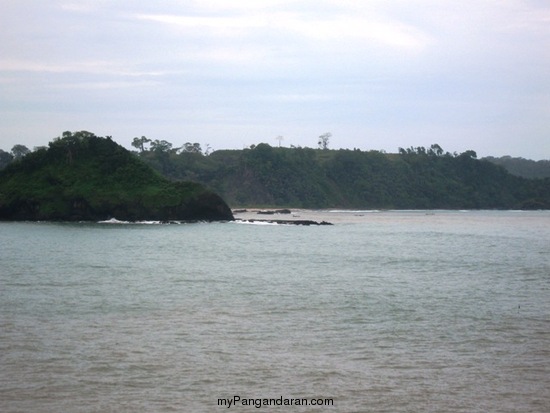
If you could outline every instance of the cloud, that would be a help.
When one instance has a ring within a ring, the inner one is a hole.
[[[431,41],[430,37],[418,28],[399,21],[387,19],[372,13],[340,13],[333,15],[311,15],[299,10],[291,11],[283,10],[274,12],[268,8],[260,9],[258,7],[250,9],[243,7],[243,3],[238,3],[240,7],[233,7],[231,15],[209,16],[185,14],[136,14],[134,18],[158,23],[166,25],[178,30],[179,34],[191,34],[199,32],[204,36],[239,38],[245,38],[249,37],[248,41],[253,42],[253,38],[261,32],[272,35],[269,39],[276,42],[292,39],[296,41],[314,41],[326,45],[327,42],[340,45],[348,42],[361,43],[377,43],[381,45],[416,51],[424,49]]]
[[[55,89],[74,89],[76,90],[80,89],[82,90],[86,89],[90,90],[97,91],[112,89],[136,88],[151,87],[157,87],[163,84],[161,82],[149,81],[132,81],[134,82],[126,81],[94,81],[96,82],[68,83],[56,83],[49,85],[50,88]]]
[[[266,0],[216,0],[136,2],[127,0],[54,0],[47,2],[21,0],[4,2],[0,22],[0,115],[7,121],[0,125],[0,136],[12,136],[20,119],[28,119],[23,130],[32,139],[41,139],[42,113],[58,113],[47,124],[58,127],[53,136],[70,127],[62,122],[68,118],[74,126],[80,121],[91,131],[95,122],[110,135],[157,134],[168,137],[171,130],[186,130],[220,148],[232,144],[242,132],[246,140],[267,135],[315,136],[332,130],[334,145],[363,147],[365,139],[375,148],[401,140],[396,146],[427,145],[437,141],[452,152],[455,140],[473,141],[463,146],[475,149],[479,142],[511,153],[533,147],[550,157],[548,106],[550,91],[550,7],[544,2],[516,0],[466,0],[462,1],[430,0],[387,1],[325,0],[310,1]],[[519,143],[528,134],[531,144]],[[134,130],[139,125],[151,132]]]
[[[94,75],[107,75],[128,76],[132,77],[139,76],[163,76],[166,72],[161,71],[149,71],[129,70],[127,65],[110,61],[94,61],[96,60],[58,63],[45,62],[41,60],[34,61],[30,60],[8,59],[4,59],[0,58],[0,72],[30,72],[53,73],[61,74],[66,73],[76,73]]]

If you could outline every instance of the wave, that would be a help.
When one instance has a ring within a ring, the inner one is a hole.
[[[108,220],[99,221],[96,223],[101,224],[129,224],[132,222],[126,221],[122,221],[115,218],[112,218]]]
[[[231,221],[231,222],[236,224],[255,225],[264,225],[262,226],[269,225],[271,226],[276,225],[282,225],[276,222],[260,221],[239,220],[238,220]]]
[[[115,218],[112,218],[108,220],[99,221],[96,223],[101,224],[107,224],[126,225],[130,224],[132,225],[136,224],[141,225],[159,225],[164,223],[165,222],[157,221],[125,221],[119,220]]]
[[[330,210],[326,212],[331,213],[351,213],[355,214],[360,213],[378,213],[383,211],[377,210],[347,210],[343,209],[341,210]]]

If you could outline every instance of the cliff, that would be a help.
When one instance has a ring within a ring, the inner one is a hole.
[[[115,218],[121,220],[174,220],[183,221],[206,220],[233,220],[232,212],[223,199],[200,184],[189,182],[171,182],[135,156],[109,138],[98,137],[91,133],[82,131],[74,133],[66,132],[62,136],[49,143],[48,147],[29,154],[0,171],[0,220],[25,220],[94,221]]]

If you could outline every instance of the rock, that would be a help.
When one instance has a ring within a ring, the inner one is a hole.
[[[287,209],[279,209],[275,210],[266,210],[258,211],[257,214],[271,215],[278,214],[290,214],[291,212],[291,210]]]
[[[292,225],[302,225],[306,226],[315,225],[319,226],[320,225],[332,225],[334,224],[324,221],[319,222],[311,220],[264,220],[250,219],[248,220],[237,220],[243,222],[252,222],[269,223],[273,224]]]

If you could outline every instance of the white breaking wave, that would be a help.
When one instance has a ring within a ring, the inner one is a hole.
[[[137,221],[133,222],[127,221],[122,221],[115,218],[112,218],[108,220],[99,221],[96,223],[101,224],[119,224],[117,225],[126,224],[132,224],[151,225],[158,225],[163,223],[160,221]]]
[[[130,222],[128,221],[122,221],[116,219],[116,218],[112,218],[108,220],[99,221],[96,223],[103,224],[130,224]]]
[[[360,213],[375,213],[382,212],[379,210],[330,210],[329,213],[351,213],[355,214]]]
[[[255,225],[282,225],[280,224],[275,222],[261,221],[256,221],[240,220],[236,220],[234,221],[230,221],[230,222],[238,224]]]

